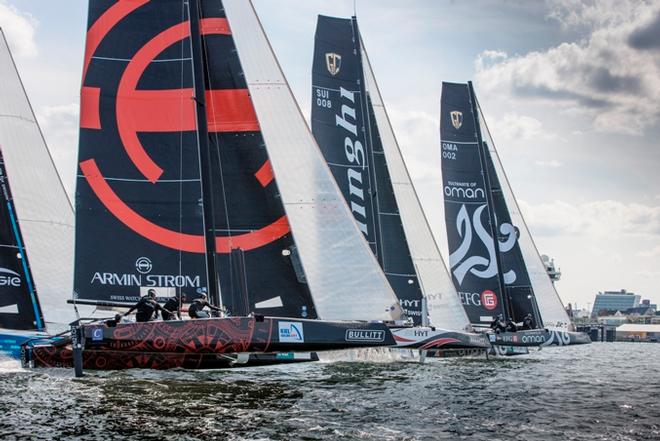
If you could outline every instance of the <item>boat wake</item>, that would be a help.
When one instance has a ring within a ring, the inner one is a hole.
[[[25,371],[21,366],[21,364],[19,360],[13,358],[2,356],[0,354],[0,374],[19,372]]]
[[[362,349],[357,349],[321,352],[318,353],[321,363],[352,362],[391,363],[398,362],[419,362],[419,355],[418,351],[404,349],[388,348],[364,348]]]

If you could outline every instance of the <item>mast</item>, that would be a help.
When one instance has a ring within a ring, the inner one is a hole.
[[[200,158],[200,169],[205,247],[206,266],[209,295],[212,304],[217,305],[221,304],[216,267],[215,224],[213,204],[213,187],[211,177],[211,160],[207,122],[205,95],[204,64],[201,33],[200,32],[200,12],[198,0],[189,0],[190,29],[191,51],[193,67],[194,95],[197,123],[197,134]]]
[[[384,262],[384,248],[382,242],[382,234],[380,217],[380,207],[378,199],[378,193],[375,168],[374,146],[373,142],[368,99],[363,64],[362,55],[361,40],[356,16],[351,17],[351,24],[353,32],[354,48],[356,52],[360,97],[360,105],[364,123],[363,128],[370,165],[367,169],[370,184],[369,186],[371,202],[373,209],[375,254],[377,259],[383,266]]]
[[[478,108],[472,82],[468,80],[468,91],[474,119],[475,129],[477,137],[479,157],[481,161],[485,184],[487,188],[486,195],[487,204],[491,209],[487,210],[491,224],[491,230],[493,237],[497,270],[498,283],[502,294],[503,308],[506,316],[505,319],[511,317],[511,311],[507,296],[503,275],[499,247],[499,241],[497,235],[497,225],[494,210],[494,204],[491,191],[491,187],[486,158],[479,120]]]

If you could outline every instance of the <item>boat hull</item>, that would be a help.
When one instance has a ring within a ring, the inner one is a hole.
[[[174,369],[224,369],[242,367],[250,367],[318,361],[318,355],[314,353],[297,354],[291,353],[226,354],[206,353],[154,353],[127,351],[97,350],[84,350],[83,355],[83,369],[89,370],[155,369],[159,370]],[[70,345],[63,346],[36,346],[26,350],[22,362],[25,367],[52,368],[73,368],[73,352]]]
[[[408,328],[395,328],[391,329],[398,348],[426,350],[451,349],[485,349],[491,346],[486,336],[482,334],[465,333],[429,327],[412,327]]]
[[[538,329],[534,330],[526,330],[514,332],[505,332],[494,334],[488,334],[490,342],[493,346],[530,347],[551,346],[562,346],[584,344],[588,344],[592,341],[587,334],[579,332],[574,332],[557,329]]]
[[[21,346],[29,341],[44,340],[48,340],[50,337],[42,332],[34,331],[26,331],[0,330],[0,356],[4,356],[19,359],[21,356]]]
[[[355,322],[335,322],[278,318],[233,317],[192,320],[119,324],[114,327],[97,324],[83,325],[81,330],[83,343],[82,358],[84,369],[110,370],[136,368],[163,369],[179,368],[194,369],[212,369],[239,366],[314,361],[317,357],[289,356],[280,353],[303,352],[381,346],[393,346],[395,342],[386,325],[379,323]],[[23,345],[23,364],[32,367],[71,367],[73,363],[73,352],[69,344]],[[236,354],[252,354],[246,361]]]

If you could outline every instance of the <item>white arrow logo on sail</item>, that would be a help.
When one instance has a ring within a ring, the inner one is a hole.
[[[3,274],[8,274],[19,277],[21,276],[17,273],[13,271],[6,268],[0,268],[0,274],[5,273]]]

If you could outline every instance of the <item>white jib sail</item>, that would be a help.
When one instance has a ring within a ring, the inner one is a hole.
[[[3,34],[0,31],[0,139],[17,215],[33,277],[46,324],[66,324],[73,320],[73,309],[65,302],[72,294],[73,256],[73,210],[44,140]]]
[[[463,330],[470,328],[468,317],[461,303],[424,213],[406,166],[383,102],[370,62],[363,45],[363,62],[366,85],[371,100],[395,196],[408,245],[427,304],[430,321],[432,325],[446,329]]]
[[[382,320],[399,319],[401,312],[397,299],[373,254],[364,240],[304,119],[278,63],[251,2],[243,0],[224,0],[224,6],[277,183],[319,317],[326,320]]]

